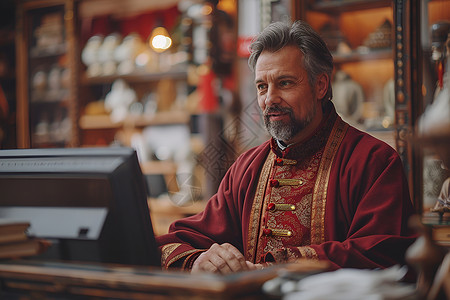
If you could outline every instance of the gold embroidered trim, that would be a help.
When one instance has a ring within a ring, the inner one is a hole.
[[[320,164],[314,190],[311,215],[311,244],[319,244],[325,241],[324,232],[325,209],[328,185],[330,172],[333,160],[348,128],[348,124],[346,123],[338,116],[333,127],[330,137],[325,147],[323,155]]]
[[[192,269],[193,263],[194,265],[195,260],[191,261],[189,261],[193,255],[197,254],[195,253],[200,253],[200,254],[207,251],[208,250],[197,250],[195,251],[190,253],[184,260],[182,266],[182,270],[188,270]]]
[[[252,207],[252,210],[249,222],[249,232],[247,244],[247,255],[246,259],[254,263],[256,262],[256,252],[259,233],[259,229],[260,219],[262,214],[262,210],[264,201],[264,196],[266,187],[272,168],[276,155],[271,151],[270,151],[262,168],[257,187]]]
[[[200,251],[197,249],[193,249],[181,253],[173,257],[167,264],[166,268],[167,268],[172,264],[177,261],[181,258],[185,257],[195,252]]]
[[[182,245],[181,243],[171,243],[163,246],[161,250],[161,260],[162,266],[166,266],[166,260],[175,249]]]
[[[297,247],[303,259],[304,258],[314,260],[318,260],[318,256],[316,251],[312,247],[306,246],[302,246],[304,247]]]

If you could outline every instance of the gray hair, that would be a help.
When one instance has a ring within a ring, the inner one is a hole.
[[[319,75],[323,73],[327,74],[329,78],[328,90],[323,100],[332,99],[331,77],[333,69],[333,58],[325,43],[318,33],[313,30],[310,25],[302,21],[295,21],[292,25],[282,22],[275,22],[266,27],[254,40],[250,46],[250,50],[251,54],[248,61],[249,67],[254,71],[258,59],[261,53],[265,50],[275,52],[286,46],[297,46],[303,55],[303,65],[308,75],[309,84],[313,87]]]

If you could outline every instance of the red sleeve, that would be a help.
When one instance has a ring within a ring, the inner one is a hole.
[[[234,212],[232,207],[230,211],[230,202],[227,182],[231,172],[228,172],[219,188],[219,192],[209,200],[204,211],[193,216],[178,220],[170,225],[168,234],[156,237],[157,243],[160,247],[163,267],[169,268],[175,262],[179,268],[182,264],[178,261],[188,258],[192,254],[202,249],[207,249],[214,243],[220,243],[228,242],[234,245],[240,245],[242,244],[240,235],[235,233],[240,233],[240,228],[236,227],[240,224],[239,217]],[[167,245],[179,245],[179,247],[174,246],[170,247]]]
[[[265,157],[269,148],[267,143],[248,151],[239,157],[224,176],[216,194],[208,202],[204,211],[196,215],[176,221],[169,227],[169,233],[156,238],[161,254],[163,267],[183,267],[188,268],[200,252],[210,248],[213,243],[230,243],[244,254],[244,248],[243,241],[247,232],[242,228],[242,224],[247,224],[248,215],[242,211],[251,209],[251,200],[248,204],[244,199],[253,199],[254,189],[250,187],[257,183],[259,168],[262,164],[261,162]],[[267,151],[260,151],[263,147]]]
[[[310,245],[316,252],[319,259],[329,260],[333,267],[383,268],[396,264],[405,264],[404,256],[407,248],[413,243],[416,237],[408,227],[407,223],[414,211],[409,193],[408,185],[401,160],[396,152],[386,144],[356,130],[351,129],[343,142],[334,162],[330,177],[325,218],[325,232],[327,242],[319,245]]]

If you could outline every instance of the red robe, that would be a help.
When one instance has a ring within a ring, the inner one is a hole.
[[[163,267],[190,268],[196,257],[215,243],[230,243],[242,252],[246,259],[255,263],[268,262],[284,262],[301,258],[329,261],[332,269],[343,267],[366,268],[383,268],[398,264],[404,264],[404,253],[416,237],[408,230],[407,221],[414,211],[409,194],[408,186],[401,161],[396,151],[383,142],[348,125],[337,115],[333,106],[327,105],[324,119],[319,127],[306,142],[290,146],[282,152],[273,139],[242,154],[230,168],[222,180],[217,193],[209,201],[204,211],[196,215],[175,222],[170,226],[168,234],[157,237],[157,242],[160,247]]]

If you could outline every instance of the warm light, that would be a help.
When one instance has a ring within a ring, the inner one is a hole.
[[[164,50],[168,49],[171,45],[172,41],[170,38],[162,35],[156,35],[152,40],[152,46],[157,49]]]
[[[169,49],[172,44],[172,41],[167,31],[164,27],[158,27],[153,30],[150,40],[150,44],[153,50],[157,52],[162,52],[168,49]]]

